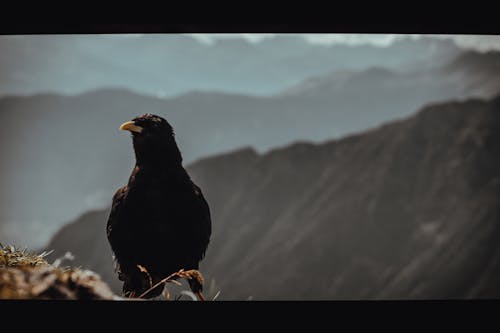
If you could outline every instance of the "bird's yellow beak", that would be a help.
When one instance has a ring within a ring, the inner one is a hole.
[[[132,132],[141,133],[143,129],[142,127],[138,126],[132,121],[129,121],[124,123],[118,128],[121,130],[127,130]]]

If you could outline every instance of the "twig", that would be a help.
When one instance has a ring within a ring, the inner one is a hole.
[[[148,277],[150,287],[152,287],[153,282],[151,281],[153,281],[151,275],[149,273],[146,268],[138,264],[137,266],[141,272],[146,273]]]
[[[203,278],[200,272],[196,270],[190,270],[186,271],[182,269],[177,272],[173,273],[167,277],[161,280],[153,286],[151,287],[140,295],[139,298],[143,297],[152,290],[163,284],[167,282],[171,282],[176,284],[178,285],[182,285],[177,281],[173,280],[173,277],[178,276],[176,277],[183,278],[190,280],[194,278],[195,279],[202,285],[203,283]]]
[[[178,272],[176,272],[161,280],[153,286],[151,287],[140,295],[138,298],[142,298],[144,296],[152,290],[159,286],[160,285],[165,283],[170,279],[175,276],[178,275]],[[180,270],[183,271],[183,270],[184,269]]]

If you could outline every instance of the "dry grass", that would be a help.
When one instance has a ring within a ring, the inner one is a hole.
[[[28,266],[37,267],[41,266],[48,265],[48,262],[43,259],[53,251],[45,252],[37,254],[30,252],[25,248],[24,249],[16,248],[13,246],[5,246],[0,243],[0,268],[15,267],[23,267]]]
[[[91,271],[76,268],[64,269],[58,267],[50,264],[43,258],[49,254],[45,252],[41,254],[32,253],[24,249],[18,249],[12,246],[8,246],[0,245],[0,299],[115,299],[119,299],[101,279],[98,275]]]
[[[65,299],[69,300],[90,299],[119,300],[127,300],[114,294],[106,283],[95,273],[89,270],[67,267],[63,268],[59,267],[62,260],[72,258],[69,253],[50,264],[44,258],[52,252],[45,252],[38,254],[28,251],[26,248],[22,249],[0,244],[0,299]],[[163,296],[166,300],[179,300],[184,295],[189,297],[193,300],[204,299],[201,293],[197,295],[187,290],[183,290],[173,299],[166,287],[167,282],[179,286],[183,286],[177,279],[184,279],[188,281],[194,279],[203,287],[204,279],[201,273],[196,270],[180,270],[172,274],[153,285],[153,279],[145,267],[138,265],[139,269],[148,276],[150,288],[136,298],[127,298],[131,300],[144,300],[147,293],[159,286],[164,285]],[[212,300],[216,299],[217,295]]]

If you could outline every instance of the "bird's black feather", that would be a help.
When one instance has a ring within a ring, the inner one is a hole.
[[[165,119],[149,114],[133,119],[134,123],[143,129],[140,133],[132,132],[136,163],[127,185],[121,188],[115,193],[107,225],[107,236],[118,266],[119,279],[124,281],[123,290],[124,294],[132,293],[138,296],[147,290],[158,281],[181,269],[197,269],[206,252],[211,234],[211,223],[210,210],[200,188],[194,184],[182,165],[182,157],[175,141],[172,128]],[[161,293],[163,285],[145,295],[153,298]],[[190,283],[193,292],[201,291],[202,286]],[[140,271],[138,264],[146,269],[147,273]]]

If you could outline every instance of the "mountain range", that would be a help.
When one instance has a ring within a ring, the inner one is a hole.
[[[247,148],[199,160],[187,167],[194,181],[202,188],[211,208],[213,219],[213,236],[205,259],[200,268],[207,281],[207,294],[220,289],[220,299],[241,300],[409,299],[499,298],[500,294],[498,279],[500,272],[500,107],[500,94],[488,100],[475,98],[430,104],[409,116],[359,133],[321,143],[299,142],[263,153]],[[120,286],[112,269],[111,254],[104,235],[108,209],[86,213],[61,229],[46,248],[55,250],[53,259],[70,250],[75,256],[75,263],[94,269],[117,290]]]
[[[98,35],[48,35],[0,36],[0,71],[2,75],[0,82],[0,96],[13,95],[29,95],[41,93],[76,94],[111,87],[118,87],[145,95],[170,97],[194,90],[220,91],[250,95],[272,95],[308,77],[320,75],[325,72],[343,69],[359,70],[372,66],[379,66],[394,69],[434,66],[445,63],[463,51],[451,41],[425,37],[414,39],[402,36],[388,47],[365,45],[352,46],[343,44],[329,45],[311,44],[303,38],[285,34],[253,43],[243,39],[232,39],[218,40],[211,44],[205,44],[188,35],[176,34]]]
[[[442,66],[406,72],[374,67],[358,71],[343,70],[308,79],[275,95],[262,97],[224,93],[196,91],[169,98],[160,98],[142,95],[119,89],[98,90],[74,96],[43,94],[26,97],[0,97],[0,148],[3,158],[0,179],[3,185],[0,190],[0,224],[3,230],[2,241],[23,245],[40,246],[46,243],[51,235],[66,222],[87,211],[108,205],[115,190],[125,182],[134,163],[130,139],[118,131],[118,125],[142,113],[154,113],[165,117],[173,126],[186,165],[201,158],[249,146],[261,153],[299,141],[319,142],[362,131],[387,121],[406,116],[426,103],[456,98],[461,99],[473,96],[488,98],[500,89],[500,52],[481,53],[472,51],[463,53]]]

